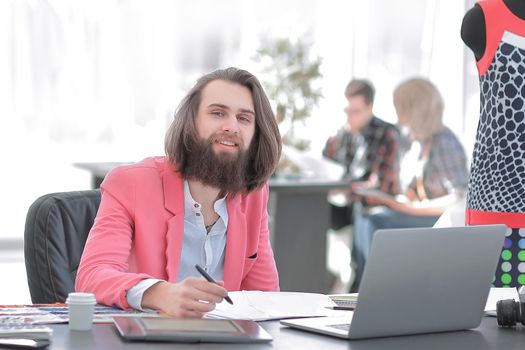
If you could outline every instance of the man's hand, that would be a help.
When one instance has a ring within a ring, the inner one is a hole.
[[[171,316],[177,317],[202,318],[205,313],[214,309],[216,304],[221,302],[223,298],[228,294],[222,281],[218,281],[217,284],[211,283],[201,278],[194,277],[190,277],[178,283],[160,282],[147,289],[143,296],[142,303],[142,307],[161,311]]]

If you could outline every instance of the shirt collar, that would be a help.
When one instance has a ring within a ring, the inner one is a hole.
[[[184,217],[194,223],[196,222],[195,216],[196,217],[195,213],[201,213],[201,204],[194,200],[191,194],[188,181],[184,180]],[[214,210],[224,222],[226,227],[227,225],[228,218],[226,200],[226,196],[214,201]]]

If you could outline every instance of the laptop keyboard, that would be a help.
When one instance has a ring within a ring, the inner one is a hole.
[[[349,331],[350,327],[350,323],[346,324],[340,324],[332,325],[328,325],[328,327],[331,327],[336,329],[345,331]]]

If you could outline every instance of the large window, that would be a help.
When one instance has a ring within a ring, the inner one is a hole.
[[[446,104],[446,122],[464,138],[467,149],[471,149],[469,135],[478,114],[475,74],[465,72],[475,68],[458,35],[466,4],[459,1],[417,0],[386,1],[380,0],[327,2],[318,0],[223,1],[203,0],[190,1],[88,0],[0,0],[0,143],[3,164],[1,174],[3,199],[0,205],[0,238],[22,237],[26,209],[36,197],[49,192],[89,188],[89,174],[72,166],[76,162],[99,161],[131,161],[163,153],[163,137],[178,102],[197,77],[218,67],[240,66],[257,74],[260,68],[254,58],[262,36],[296,38],[307,34],[313,39],[312,53],[323,57],[322,74],[323,98],[301,132],[312,141],[310,152],[319,158],[324,140],[344,122],[344,87],[351,77],[367,77],[377,86],[376,113],[394,123],[395,117],[391,101],[392,90],[401,80],[414,75],[427,76],[437,84],[444,96]]]

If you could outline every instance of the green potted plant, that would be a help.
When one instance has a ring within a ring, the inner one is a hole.
[[[296,128],[299,123],[305,124],[322,95],[320,87],[316,86],[321,78],[320,67],[322,60],[319,56],[310,53],[311,43],[308,39],[298,39],[294,41],[286,38],[271,39],[267,38],[262,40],[261,46],[257,51],[256,61],[261,64],[261,79],[270,99],[274,105],[276,116],[283,137],[284,151],[278,169],[282,174],[291,173],[298,174],[301,170],[298,164],[294,163],[286,154],[287,147],[291,147],[299,151],[305,151],[309,149],[309,140],[296,133]]]

